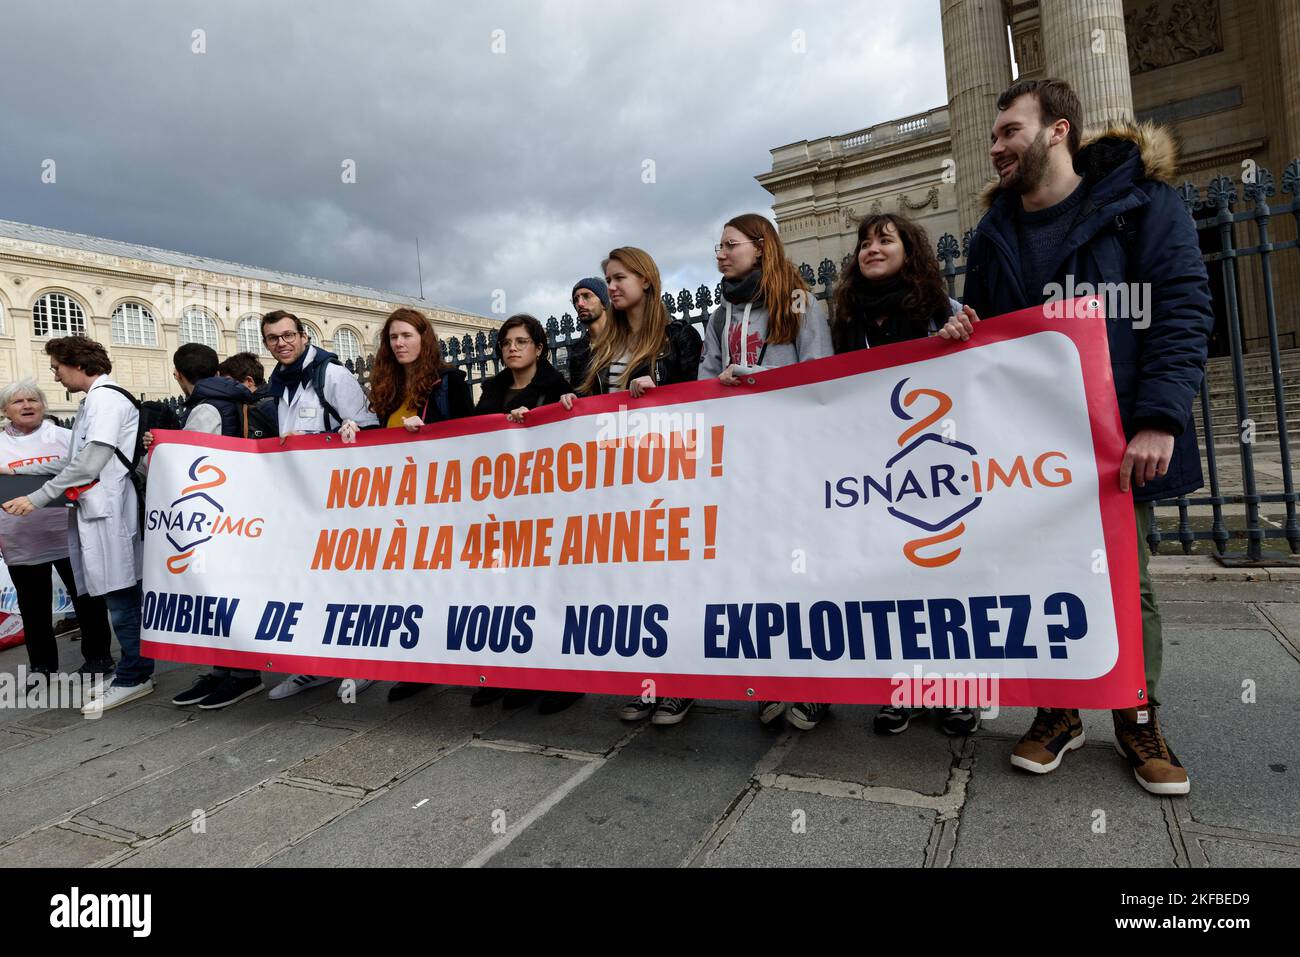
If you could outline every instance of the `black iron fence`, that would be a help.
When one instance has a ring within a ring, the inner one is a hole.
[[[1216,348],[1223,356],[1214,360],[1201,388],[1198,424],[1209,494],[1158,501],[1147,537],[1153,552],[1164,542],[1176,542],[1190,555],[1197,542],[1206,541],[1225,564],[1290,561],[1300,552],[1300,532],[1292,474],[1287,401],[1288,373],[1300,377],[1300,361],[1292,369],[1283,365],[1282,342],[1294,349],[1296,331],[1278,332],[1275,257],[1300,249],[1298,240],[1275,241],[1271,231],[1274,217],[1291,216],[1300,235],[1300,160],[1291,161],[1284,172],[1280,190],[1290,200],[1273,202],[1278,193],[1273,173],[1259,166],[1239,185],[1248,209],[1238,210],[1238,182],[1220,175],[1208,184],[1204,199],[1198,186],[1186,182],[1178,191],[1196,222],[1204,259],[1210,272],[1216,316]],[[472,386],[480,385],[502,369],[487,332],[444,339],[446,360],[465,371]],[[721,283],[662,295],[670,315],[703,328],[721,296]],[[951,296],[957,298],[971,239],[969,231],[960,241],[949,233],[939,238],[936,251]],[[567,313],[545,320],[553,364],[567,374],[571,349],[583,332],[573,316]],[[805,262],[798,268],[817,298],[827,300],[840,271],[849,266],[850,256],[838,264],[825,258],[815,270]],[[1256,281],[1268,334],[1247,339],[1243,333],[1242,287],[1245,281]],[[367,387],[374,359],[367,357],[344,363]],[[1267,350],[1267,362],[1248,372],[1245,361],[1249,348],[1257,343]],[[1262,491],[1257,461],[1262,455],[1269,464],[1263,472],[1281,488]],[[1264,551],[1268,540],[1284,540],[1290,554]],[[1227,468],[1221,456],[1235,452],[1240,471]],[[1300,324],[1296,306],[1289,304],[1292,324]],[[1229,552],[1233,541],[1244,542],[1243,552]],[[1273,421],[1260,424],[1259,412],[1266,410]],[[1292,273],[1300,276],[1300,261],[1292,257]],[[172,398],[169,402],[178,410],[183,400]]]

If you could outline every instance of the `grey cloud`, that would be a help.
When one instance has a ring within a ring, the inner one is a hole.
[[[837,133],[941,104],[945,95],[938,3],[789,2],[545,3],[275,3],[77,2],[45,0],[12,7],[0,43],[7,77],[0,101],[16,135],[0,155],[5,217],[412,293],[416,287],[414,237],[420,235],[428,300],[487,314],[493,289],[505,288],[510,307],[559,314],[574,279],[597,272],[602,256],[615,244],[639,244],[654,253],[671,289],[716,281],[710,249],[723,220],[743,210],[770,212],[770,197],[752,178],[770,165],[769,149],[795,140]],[[39,184],[40,162],[47,156],[59,162],[56,186]],[[206,30],[207,53],[191,53],[191,30]],[[343,159],[357,162],[357,183],[339,181]],[[505,30],[506,54],[490,53],[492,30]],[[806,31],[807,53],[791,53],[791,31]],[[657,183],[640,181],[645,158],[656,161]]]

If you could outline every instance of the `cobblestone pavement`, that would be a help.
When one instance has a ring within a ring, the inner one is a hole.
[[[838,706],[814,732],[760,726],[751,703],[703,701],[678,726],[627,725],[616,718],[621,699],[589,695],[558,716],[469,706],[467,689],[440,686],[391,705],[380,683],[344,704],[331,684],[279,702],[258,695],[224,712],[206,713],[169,704],[201,668],[160,662],[156,693],[91,721],[70,710],[0,709],[0,866],[140,866],[465,865],[859,866],[1120,865],[1183,867],[1300,864],[1300,570],[1228,572],[1203,559],[1160,558],[1158,587],[1167,624],[1162,722],[1194,785],[1186,798],[1156,798],[1142,791],[1113,747],[1108,714],[1085,714],[1088,743],[1052,774],[1036,778],[1009,767],[1007,754],[1031,716],[1027,709],[1006,709],[969,738],[949,739],[929,719],[892,738],[870,732],[871,707]],[[0,653],[0,670],[13,672],[27,660],[21,647]],[[64,666],[77,662],[76,647],[63,641]]]

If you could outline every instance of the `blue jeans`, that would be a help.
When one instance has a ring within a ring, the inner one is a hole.
[[[121,655],[112,683],[117,686],[130,687],[138,685],[151,678],[154,670],[154,661],[140,656],[142,589],[141,582],[127,588],[107,593],[104,596],[113,630],[121,647]]]

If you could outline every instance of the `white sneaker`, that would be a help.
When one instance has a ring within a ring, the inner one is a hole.
[[[82,714],[91,717],[98,717],[103,711],[107,711],[133,700],[146,696],[154,691],[153,679],[146,679],[143,683],[131,686],[111,684],[93,692],[89,700],[81,709]]]
[[[375,682],[371,679],[353,679],[349,678],[341,680],[338,692],[338,697],[342,700],[351,696],[355,701],[355,696],[359,694]]]
[[[329,677],[320,677],[309,675],[290,675],[269,692],[268,699],[277,700],[292,696],[302,691],[328,683],[333,679]]]

